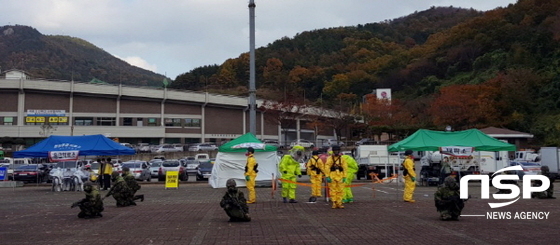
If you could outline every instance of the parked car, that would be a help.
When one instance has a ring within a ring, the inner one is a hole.
[[[512,162],[511,161],[510,166],[515,166],[520,165],[523,169],[523,171],[520,171],[516,170],[516,174],[518,175],[520,179],[522,179],[524,175],[534,175],[539,174],[539,173],[541,170],[541,164],[536,162]]]
[[[197,169],[196,176],[196,180],[199,181],[207,179],[211,176],[212,169],[214,165],[210,160],[201,160]]]
[[[163,160],[159,159],[153,159],[149,161],[150,166],[149,169],[152,178],[158,178],[159,172],[159,167],[160,169],[162,162],[163,164]]]
[[[121,143],[119,144],[127,147],[128,147],[132,149],[134,149],[134,146],[132,144],[128,143]]]
[[[145,161],[129,161],[122,163],[122,168],[127,167],[130,169],[130,173],[134,176],[136,180],[144,181],[145,180],[149,182],[151,181],[151,174],[149,168],[149,163]]]
[[[188,148],[189,151],[214,151],[218,149],[218,148],[215,144],[203,143],[199,143],[193,145]]]
[[[280,144],[278,140],[266,139],[262,141],[264,142],[263,143],[267,145],[271,145],[277,147],[279,149],[285,148]]]
[[[315,144],[313,142],[306,140],[301,139],[299,140],[298,140],[291,142],[290,147],[292,147],[296,145],[298,145],[302,146],[306,148],[311,148],[315,147]]]
[[[16,167],[13,172],[13,178],[15,181],[32,182],[39,183],[46,182],[48,178],[47,174],[47,168],[45,165],[41,164],[23,164]]]
[[[196,160],[208,160],[210,158],[209,155],[210,154],[201,153],[203,154],[196,154],[194,158]]]
[[[356,146],[363,145],[373,145],[377,143],[372,139],[368,138],[362,138],[362,139],[358,141],[357,140],[355,144]]]
[[[178,171],[179,173],[179,180],[183,181],[188,180],[188,175],[185,171],[183,167],[178,159],[175,159],[171,160],[166,160],[161,163],[158,174],[158,181],[164,181],[166,178],[166,173],[169,171]]]
[[[175,149],[179,152],[183,152],[184,150],[184,145],[182,144],[172,144]]]
[[[199,167],[200,161],[198,160],[186,160],[185,163],[186,173],[196,173],[197,171],[198,165]]]
[[[182,149],[180,150],[176,148],[173,145],[169,144],[164,144],[166,145],[162,145],[156,148],[152,152],[158,153],[167,152],[177,152],[182,151]]]
[[[330,147],[334,145],[343,146],[345,145],[345,143],[341,141],[337,141],[336,139],[328,139],[324,141],[323,146],[327,146]]]
[[[151,151],[149,143],[139,143],[136,148],[136,151],[142,153],[152,152]]]

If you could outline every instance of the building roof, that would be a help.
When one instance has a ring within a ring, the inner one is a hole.
[[[490,136],[496,138],[532,138],[535,136],[534,135],[527,133],[512,130],[504,128],[491,127],[487,127],[479,130]]]

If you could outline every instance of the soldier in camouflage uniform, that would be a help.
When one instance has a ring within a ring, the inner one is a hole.
[[[554,190],[553,184],[554,180],[550,174],[549,167],[547,166],[541,166],[541,175],[545,176],[545,177],[549,178],[550,182],[550,185],[548,189],[542,192],[532,193],[532,197],[535,198],[535,197],[541,199],[556,199],[553,195],[553,188]],[[540,186],[543,184],[541,180],[536,180],[533,182],[533,186]]]
[[[133,201],[134,193],[131,188],[128,187],[122,176],[120,176],[118,172],[113,172],[111,176],[112,177],[113,185],[110,190],[105,197],[111,196],[111,194],[117,203],[117,207],[123,207],[137,204]]]
[[[459,217],[464,206],[464,200],[460,199],[459,186],[455,178],[451,176],[445,178],[443,186],[440,186],[434,196],[435,201],[435,205],[440,215],[441,220],[458,220],[458,216]]]
[[[133,200],[138,200],[139,198],[142,203],[144,199],[144,195],[135,195],[136,192],[141,189],[141,187],[137,182],[134,176],[130,173],[130,169],[127,167],[123,167],[122,172],[123,170],[122,176],[125,181],[126,182],[128,187],[133,191]]]
[[[78,206],[81,210],[77,217],[81,218],[85,218],[86,219],[91,218],[102,217],[101,213],[104,209],[102,200],[97,189],[93,185],[89,180],[84,185],[84,190],[86,197],[79,201],[72,204],[71,208]]]
[[[243,192],[239,191],[236,186],[236,183],[234,179],[229,179],[226,183],[227,191],[220,202],[220,206],[224,209],[226,213],[230,218],[229,222],[244,222],[251,221],[249,214],[249,209]]]

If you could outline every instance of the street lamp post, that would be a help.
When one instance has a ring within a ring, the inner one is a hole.
[[[252,134],[256,135],[256,97],[255,74],[255,10],[256,6],[254,0],[250,0],[249,6],[250,18],[250,70],[249,93],[249,129]]]

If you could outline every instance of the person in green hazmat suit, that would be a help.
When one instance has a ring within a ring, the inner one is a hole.
[[[353,194],[351,188],[352,182],[355,177],[355,176],[358,171],[358,164],[354,158],[352,156],[348,155],[344,155],[340,156],[346,161],[348,167],[347,172],[345,185],[347,186],[344,189],[344,195],[342,201],[344,203],[350,203],[354,201],[353,196]]]
[[[303,146],[295,145],[289,152],[289,154],[283,156],[279,164],[279,170],[284,180],[288,180],[282,183],[282,195],[284,203],[297,203],[296,199],[296,188],[297,186],[296,181],[296,176],[301,178],[301,168],[299,162],[301,160],[303,160],[303,154],[305,149]]]

